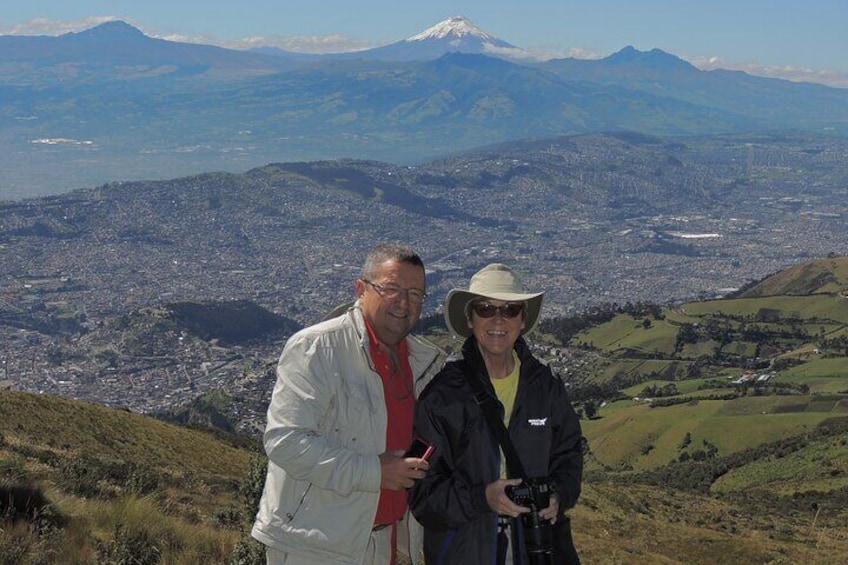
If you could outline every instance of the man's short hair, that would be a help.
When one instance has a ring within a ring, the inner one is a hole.
[[[371,280],[377,276],[382,264],[388,261],[393,261],[410,264],[424,269],[424,264],[421,258],[409,245],[392,242],[379,244],[368,253],[362,268],[362,278],[366,280]]]

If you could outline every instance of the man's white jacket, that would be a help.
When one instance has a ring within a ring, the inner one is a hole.
[[[265,486],[251,535],[264,544],[285,552],[322,563],[358,564],[363,562],[379,500],[381,477],[380,454],[385,451],[387,417],[382,380],[370,356],[368,336],[358,301],[343,314],[297,332],[286,343],[277,367],[277,379],[268,411],[264,445],[269,461]],[[440,350],[425,340],[411,335],[407,338],[416,398],[440,367]],[[412,557],[417,556],[422,537],[420,525],[408,514],[399,527],[399,545],[408,543]]]

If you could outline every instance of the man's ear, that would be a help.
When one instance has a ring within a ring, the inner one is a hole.
[[[356,279],[355,284],[355,294],[357,298],[361,298],[364,294],[366,285],[364,281],[360,278],[361,279]]]

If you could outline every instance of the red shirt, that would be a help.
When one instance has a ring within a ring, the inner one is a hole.
[[[409,351],[405,339],[397,346],[397,356],[400,367],[396,370],[390,353],[382,347],[367,319],[365,323],[368,332],[371,357],[383,382],[384,394],[387,412],[386,451],[406,450],[412,441],[412,426],[416,399],[413,390],[412,370],[409,361]],[[387,524],[399,521],[407,510],[407,491],[393,491],[382,488],[374,524]]]

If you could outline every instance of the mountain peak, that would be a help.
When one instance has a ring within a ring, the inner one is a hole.
[[[440,40],[449,39],[466,39],[470,36],[489,43],[498,43],[499,40],[474,24],[465,16],[457,15],[440,22],[418,34],[407,39],[406,41],[421,41],[431,39],[436,39]]]
[[[523,54],[523,50],[493,36],[477,26],[464,16],[453,16],[437,24],[410,38],[364,52],[358,52],[356,57],[398,61],[416,61],[435,60],[448,53],[458,52],[474,54],[483,54],[508,59],[513,57],[520,58]]]
[[[67,34],[65,35],[80,37],[101,38],[106,39],[120,37],[147,37],[143,32],[131,25],[121,20],[112,20],[80,32]]]
[[[652,49],[649,51],[641,51],[629,45],[605,59],[606,64],[619,65],[637,65],[645,68],[664,69],[672,70],[676,69],[681,70],[697,70],[694,66],[676,56],[657,48]]]

